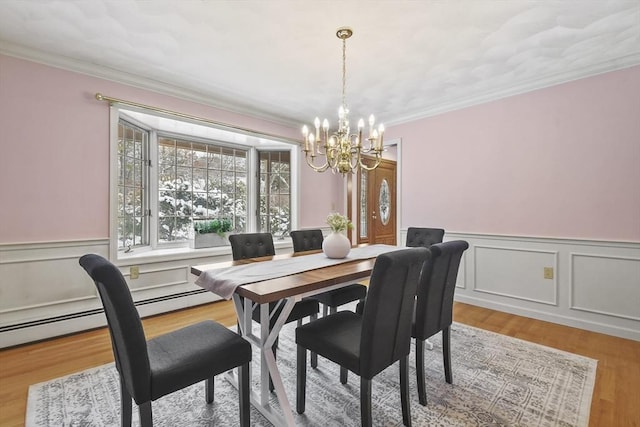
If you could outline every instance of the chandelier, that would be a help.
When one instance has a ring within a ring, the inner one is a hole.
[[[380,124],[378,128],[374,128],[375,118],[371,115],[368,121],[368,137],[363,140],[363,134],[365,123],[363,119],[359,120],[357,133],[351,133],[349,121],[349,111],[347,107],[345,94],[346,80],[346,39],[352,36],[353,32],[350,28],[344,27],[338,29],[336,34],[338,38],[342,40],[342,102],[338,111],[338,129],[334,132],[330,132],[329,120],[324,119],[320,128],[320,120],[317,116],[314,122],[315,132],[310,131],[306,124],[302,127],[302,131],[304,138],[304,151],[307,164],[317,172],[323,172],[328,169],[345,174],[349,172],[355,173],[358,167],[368,170],[374,170],[382,161],[384,125]],[[374,162],[369,166],[363,162],[363,154],[367,154]],[[316,164],[316,157],[320,157],[318,166]]]

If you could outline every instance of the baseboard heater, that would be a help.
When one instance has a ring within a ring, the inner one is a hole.
[[[18,330],[60,322],[99,314],[105,311],[101,308],[95,309],[72,313],[26,322],[0,327],[0,333]],[[203,289],[190,291],[142,300],[135,302],[135,306],[142,306],[157,303],[204,293],[209,291]]]

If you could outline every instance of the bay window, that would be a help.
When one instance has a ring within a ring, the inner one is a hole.
[[[204,124],[189,122],[175,117],[159,116],[150,111],[136,111],[113,107],[112,126],[118,129],[112,142],[112,170],[116,179],[112,179],[111,216],[112,229],[111,238],[118,256],[126,258],[130,254],[159,250],[168,251],[186,249],[193,232],[194,221],[218,219],[230,220],[234,232],[270,232],[276,240],[287,236],[295,220],[295,206],[292,202],[292,184],[295,180],[296,145],[253,134],[249,135]]]

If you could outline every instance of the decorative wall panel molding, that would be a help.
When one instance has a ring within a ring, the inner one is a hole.
[[[616,256],[601,253],[597,254],[571,253],[570,284],[570,305],[572,309],[609,316],[613,316],[636,321],[640,321],[640,258]]]
[[[565,325],[640,341],[640,243],[491,235],[453,232],[446,232],[444,241],[461,239],[469,242],[470,246],[462,265],[459,280],[464,269],[465,288],[458,285],[456,291],[456,300],[462,302]],[[545,273],[551,273],[551,278],[545,278]],[[544,271],[550,267],[552,271]]]
[[[551,268],[553,272],[557,271],[557,251],[546,251],[503,246],[474,245],[473,249],[475,282],[474,287],[475,291],[552,305],[557,305],[557,281],[554,274],[549,280],[544,278],[545,268]]]

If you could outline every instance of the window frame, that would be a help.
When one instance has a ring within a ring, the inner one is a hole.
[[[298,144],[284,138],[280,140],[270,136],[262,136],[259,132],[243,133],[235,128],[231,129],[167,114],[160,114],[151,110],[114,104],[110,107],[110,203],[109,224],[110,258],[123,264],[130,260],[137,262],[144,258],[159,259],[182,259],[230,253],[230,246],[201,249],[190,249],[188,241],[162,243],[158,243],[158,140],[160,136],[187,140],[199,143],[208,143],[247,151],[247,209],[246,232],[255,232],[258,226],[259,168],[258,151],[290,151],[290,227],[295,230],[299,221],[298,184],[300,173]],[[149,235],[148,245],[136,247],[129,253],[118,247],[118,180],[117,176],[118,160],[117,150],[118,138],[118,125],[121,117],[133,125],[149,131],[148,156],[151,163],[147,168],[148,207],[152,216],[148,218],[146,231]],[[166,119],[181,123],[193,124],[209,129],[214,133],[218,132],[226,138],[213,138],[197,136],[155,128],[128,114],[138,113],[152,117]],[[286,239],[286,244],[290,246],[290,239]]]
[[[121,239],[117,236],[115,246],[120,250],[129,251],[136,248],[148,246],[150,243],[149,222],[150,218],[149,185],[150,182],[148,162],[150,161],[150,146],[151,136],[148,130],[129,120],[122,119],[126,126],[131,127],[134,131],[140,131],[145,133],[146,138],[142,140],[142,145],[140,149],[142,154],[140,161],[143,169],[140,171],[141,183],[140,190],[143,191],[141,198],[141,219],[143,227],[140,244],[135,244],[135,232],[134,235],[134,242],[126,246],[120,247]],[[122,172],[119,169],[119,163],[116,166],[116,191],[119,196],[121,186],[125,189],[132,186],[127,186],[125,182],[120,183],[120,176]],[[118,122],[118,132],[116,144],[116,162],[120,161],[121,155],[118,148],[120,136],[119,134],[120,128],[120,119]],[[121,215],[119,203],[117,209],[117,228],[120,229],[120,219]],[[124,217],[125,222],[126,224],[126,217]],[[126,154],[122,157],[127,157]]]
[[[258,149],[256,152],[256,168],[257,186],[260,187],[260,176],[262,173],[266,174],[268,179],[273,176],[272,167],[274,160],[270,157],[274,153],[282,154],[288,150],[276,149]],[[271,229],[271,233],[276,239],[276,237],[281,240],[289,236],[290,231],[294,230],[291,221],[292,211],[293,213],[292,204],[293,193],[292,195],[293,177],[291,152],[289,149],[289,187],[288,198],[290,222],[290,226],[288,232],[275,235]],[[261,220],[260,203],[261,194],[259,189],[254,193],[256,204],[256,221],[257,219],[256,230],[259,232],[269,232],[265,230],[261,230],[260,224]],[[268,166],[268,171],[262,172],[260,164],[261,162],[261,153],[269,153]],[[268,201],[273,195],[270,190],[270,181],[266,195]],[[270,228],[270,220],[271,214],[267,208],[267,220],[268,228]],[[282,193],[278,192],[276,195],[281,197]],[[270,202],[267,202],[267,206],[270,206]]]

